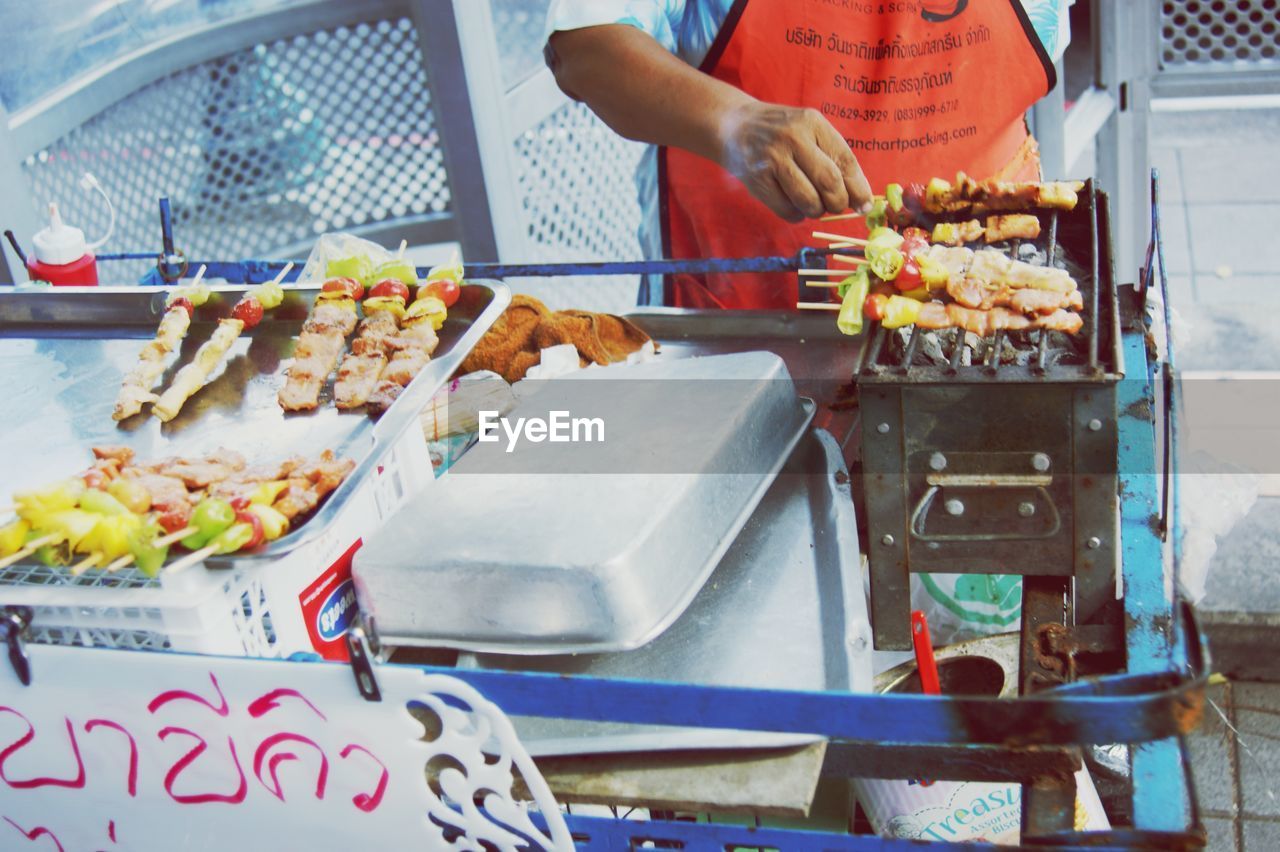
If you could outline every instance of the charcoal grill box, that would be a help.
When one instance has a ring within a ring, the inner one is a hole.
[[[1034,250],[1069,265],[1084,295],[1083,328],[1075,337],[1045,332],[1000,333],[967,350],[963,330],[909,331],[905,340],[879,326],[866,336],[856,376],[861,420],[861,455],[872,585],[872,621],[878,649],[909,649],[909,573],[990,573],[1075,577],[1075,613],[1081,622],[1114,598],[1118,531],[1116,388],[1123,375],[1118,302],[1113,270],[1106,196],[1088,183],[1075,210],[1040,214],[1049,224]],[[1022,363],[1001,363],[1006,343],[1023,351]],[[920,340],[936,333],[937,350]]]

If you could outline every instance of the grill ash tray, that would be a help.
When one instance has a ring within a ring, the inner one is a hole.
[[[397,514],[357,553],[353,570],[362,612],[382,643],[518,654],[553,654],[613,651],[639,647],[659,635],[687,608],[766,492],[812,418],[813,402],[799,398],[783,361],[771,353],[751,352],[596,370],[539,384],[505,420],[551,420],[555,413],[603,423],[603,440],[558,442],[521,440],[511,448],[504,430],[495,442],[478,444],[413,505]]]

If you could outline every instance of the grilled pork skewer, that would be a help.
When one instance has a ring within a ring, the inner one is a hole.
[[[351,345],[351,351],[344,356],[338,370],[335,386],[335,405],[340,409],[350,409],[364,405],[374,391],[380,377],[392,354],[390,343],[400,331],[399,319],[394,308],[373,309],[366,305],[366,317],[360,322],[357,334]]]
[[[975,215],[991,211],[1018,210],[1034,207],[1073,210],[1078,202],[1078,194],[1084,187],[1084,183],[1076,181],[1035,183],[1030,182],[974,181],[962,172],[958,172],[954,185],[940,178],[932,179],[925,189],[923,206],[927,213],[934,214],[971,212]]]
[[[386,411],[404,389],[429,361],[438,344],[438,338],[429,321],[424,318],[414,322],[408,322],[399,334],[388,343],[394,352],[381,375],[380,380],[367,402],[371,414],[378,416]]]
[[[199,285],[207,268],[202,264],[190,286],[177,289],[172,293],[154,338],[144,346],[134,367],[126,376],[119,391],[112,416],[114,420],[120,421],[139,413],[144,404],[155,401],[159,398],[151,390],[165,370],[167,356],[177,349],[189,330],[194,301],[183,293],[200,294]]]
[[[1036,240],[1041,232],[1039,218],[1032,214],[1005,214],[988,216],[985,226],[977,219],[956,223],[939,223],[934,226],[931,236],[931,243],[952,246],[960,246],[982,239],[989,244],[1015,239]]]
[[[1023,331],[1035,329],[1043,329],[1075,334],[1082,328],[1083,320],[1078,314],[1063,310],[1056,310],[1045,316],[1032,317],[1001,307],[984,310],[970,309],[957,304],[943,304],[936,301],[923,304],[915,324],[919,327],[932,330],[957,327],[982,337],[987,337],[998,331]]]
[[[355,298],[346,297],[317,301],[304,325],[295,347],[293,364],[289,368],[285,385],[278,394],[278,402],[285,411],[314,410],[317,406],[321,389],[343,353],[346,338],[354,331],[358,320]]]
[[[1079,297],[1077,284],[1065,270],[1035,265],[1010,259],[999,251],[988,249],[975,252],[962,247],[931,246],[927,256],[947,269],[949,276],[946,288],[948,294],[963,306],[976,309],[988,308],[1000,303],[1001,293],[1005,291],[1038,290],[1059,294],[1056,307],[1076,307]],[[1042,305],[1047,303],[1035,297],[1022,297],[1021,305]]]

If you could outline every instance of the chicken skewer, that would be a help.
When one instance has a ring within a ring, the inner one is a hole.
[[[280,284],[294,265],[289,262],[273,280],[249,291],[233,309],[231,317],[222,319],[214,333],[198,350],[191,362],[180,370],[169,387],[153,405],[152,412],[163,422],[168,422],[177,416],[188,399],[203,387],[208,377],[226,355],[245,328],[252,328],[260,322],[266,309],[277,307],[284,298]]]
[[[170,294],[165,311],[154,338],[145,345],[136,364],[123,380],[112,415],[114,420],[121,421],[140,412],[143,404],[156,401],[158,397],[150,391],[164,371],[167,356],[177,349],[189,329],[194,307],[204,303],[208,297],[208,290],[199,286],[207,267],[201,264],[191,285],[176,289]]]

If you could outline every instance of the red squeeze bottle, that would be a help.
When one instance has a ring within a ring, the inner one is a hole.
[[[81,229],[69,226],[63,223],[55,203],[49,205],[50,213],[50,224],[33,236],[34,249],[26,264],[32,281],[45,281],[55,286],[97,286],[99,282],[95,256]]]

